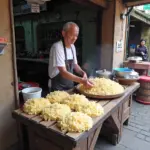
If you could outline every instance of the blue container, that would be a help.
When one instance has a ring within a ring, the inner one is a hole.
[[[125,77],[125,76],[130,74],[133,70],[134,69],[124,68],[115,68],[114,71],[115,75],[119,77]]]

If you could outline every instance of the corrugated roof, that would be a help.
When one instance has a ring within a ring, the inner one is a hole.
[[[150,25],[150,15],[145,13],[145,12],[139,10],[134,8],[131,13],[131,16],[145,23]]]

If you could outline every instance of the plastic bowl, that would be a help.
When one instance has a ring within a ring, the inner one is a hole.
[[[130,74],[133,70],[134,69],[124,68],[115,68],[114,71],[116,76],[120,77],[124,77]]]

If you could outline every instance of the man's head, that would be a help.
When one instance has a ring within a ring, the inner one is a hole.
[[[66,43],[67,41],[67,45],[70,45],[75,43],[78,37],[79,32],[79,28],[77,24],[73,22],[68,22],[63,26],[62,35],[64,39]]]

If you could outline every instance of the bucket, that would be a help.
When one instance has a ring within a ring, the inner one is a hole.
[[[26,88],[22,90],[22,91],[24,102],[29,99],[34,98],[41,98],[42,89],[38,87],[29,87],[31,88]]]

